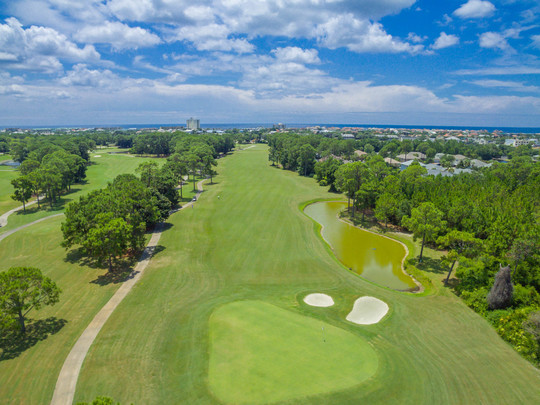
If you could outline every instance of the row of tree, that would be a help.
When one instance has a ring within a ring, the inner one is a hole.
[[[376,153],[383,157],[395,158],[400,153],[407,154],[414,151],[424,153],[428,161],[432,161],[437,153],[442,153],[446,155],[442,161],[449,167],[453,162],[453,155],[462,154],[469,158],[462,161],[461,166],[466,167],[471,158],[489,160],[505,155],[514,156],[532,156],[537,152],[529,145],[525,145],[515,148],[501,144],[487,144],[465,143],[454,140],[447,141],[422,139],[408,140],[387,139],[376,137],[372,134],[365,134],[356,139],[343,139],[338,135],[325,135],[309,133],[274,133],[267,136],[268,143],[270,147],[269,159],[273,164],[277,163],[287,170],[298,171],[301,175],[310,176],[316,173],[316,160],[333,157],[348,161],[362,159],[354,152],[359,150],[371,155]]]
[[[62,230],[64,239],[63,246],[69,248],[79,245],[83,253],[97,260],[99,264],[106,263],[111,273],[116,259],[120,258],[127,254],[135,255],[141,251],[144,246],[145,238],[145,232],[159,222],[168,217],[172,202],[153,185],[149,187],[133,174],[123,174],[118,176],[104,189],[94,191],[76,201],[69,204],[65,211],[65,220],[62,224]]]
[[[11,181],[14,188],[14,192],[12,198],[23,203],[24,211],[26,203],[31,199],[34,194],[37,198],[38,208],[40,204],[40,195],[43,194],[48,198],[51,205],[55,202],[62,191],[69,191],[74,183],[82,182],[85,179],[88,162],[77,154],[70,153],[63,149],[51,148],[55,151],[46,154],[42,154],[35,151],[28,158],[24,160],[20,167],[20,175]]]

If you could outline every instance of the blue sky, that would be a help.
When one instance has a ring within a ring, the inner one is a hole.
[[[493,126],[540,126],[540,3],[536,0],[213,0],[0,0],[0,126],[27,125],[179,124],[191,116],[200,118],[202,123],[320,123]]]

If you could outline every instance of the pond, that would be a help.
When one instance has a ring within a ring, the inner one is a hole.
[[[304,210],[307,215],[323,226],[322,236],[332,248],[337,258],[347,267],[366,279],[390,288],[403,291],[413,291],[418,288],[413,279],[402,271],[401,263],[406,253],[405,248],[399,243],[390,239],[361,229],[341,221],[338,217],[339,212],[346,208],[347,203],[334,201],[330,202],[320,202],[308,205]]]
[[[2,162],[0,164],[1,165],[13,167],[17,167],[20,166],[20,163],[12,160],[7,160]]]

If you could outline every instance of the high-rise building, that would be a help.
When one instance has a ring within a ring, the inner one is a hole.
[[[200,128],[200,120],[198,119],[194,119],[192,116],[191,118],[187,120],[187,129],[192,130],[199,130]]]

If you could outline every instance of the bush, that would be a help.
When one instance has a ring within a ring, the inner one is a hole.
[[[514,286],[513,305],[514,308],[533,306],[540,307],[540,295],[533,286],[526,287],[518,284]]]
[[[537,338],[525,327],[530,322],[529,315],[539,308],[529,307],[514,310],[504,311],[496,311],[489,317],[499,335],[506,341],[510,343],[521,355],[534,363],[539,365],[540,355],[540,347]],[[492,315],[500,314],[498,317]]]
[[[468,306],[481,315],[485,316],[488,310],[488,305],[486,299],[488,292],[488,287],[481,287],[473,291],[462,291],[461,297]]]

